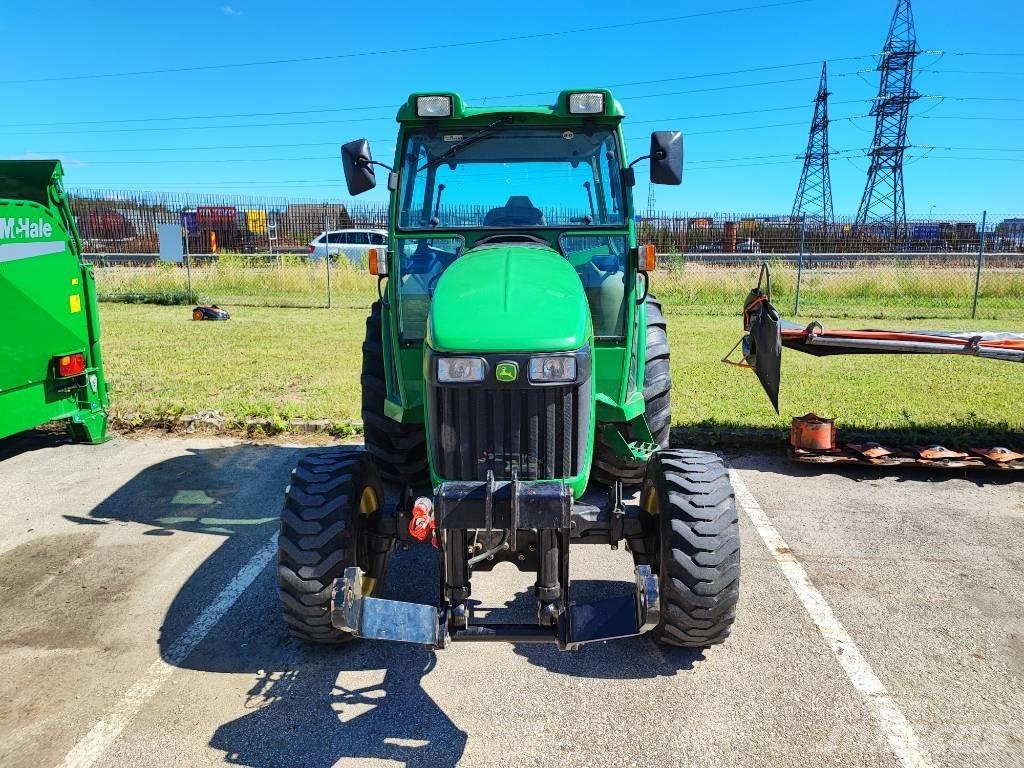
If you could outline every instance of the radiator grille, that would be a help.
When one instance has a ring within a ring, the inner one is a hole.
[[[510,479],[512,467],[516,468],[521,479],[559,479],[578,475],[589,431],[589,382],[562,387],[504,388],[435,386],[432,397],[433,453],[437,473],[445,480],[485,480],[488,469],[493,470],[495,479]]]

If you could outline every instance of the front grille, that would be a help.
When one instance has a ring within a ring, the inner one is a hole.
[[[445,480],[485,480],[489,469],[493,471],[495,479],[510,479],[514,467],[521,479],[534,480],[569,478],[579,474],[588,437],[590,409],[589,376],[583,384],[518,388],[454,386],[450,387],[434,384],[431,399],[431,424],[433,428],[433,459],[437,474]]]

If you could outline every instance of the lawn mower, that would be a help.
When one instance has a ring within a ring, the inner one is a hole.
[[[195,307],[192,311],[192,317],[194,321],[224,321],[230,319],[230,314],[215,304],[211,305],[200,305]]]
[[[653,132],[647,154],[628,162],[622,108],[607,89],[564,90],[552,106],[472,107],[452,92],[413,93],[399,110],[397,149],[391,166],[373,158],[367,139],[343,145],[342,161],[349,193],[356,196],[377,186],[376,167],[386,170],[390,206],[388,246],[369,251],[369,270],[378,277],[378,296],[367,317],[361,376],[365,450],[330,449],[310,451],[293,471],[281,518],[279,572],[284,619],[297,638],[335,644],[357,637],[409,642],[440,648],[457,641],[551,642],[563,649],[650,632],[656,642],[698,648],[725,641],[734,620],[739,593],[740,545],[733,492],[724,462],[715,454],[669,447],[671,380],[665,318],[649,286],[655,249],[637,242],[633,193],[636,163],[646,160],[651,184],[682,183],[683,137],[676,131]],[[570,580],[570,550],[577,545],[616,547],[624,542],[633,557],[636,575],[619,596],[588,602],[575,599]],[[471,597],[471,578],[503,562],[535,576],[532,618],[522,624],[493,621]],[[390,599],[378,591],[394,547],[426,546],[436,553],[439,576],[437,599],[425,604]]]

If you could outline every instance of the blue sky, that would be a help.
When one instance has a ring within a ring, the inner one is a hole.
[[[0,118],[0,157],[61,157],[71,187],[214,192],[336,199],[343,195],[337,145],[352,138],[369,137],[381,159],[393,152],[394,108],[411,90],[456,89],[471,103],[547,103],[561,88],[660,80],[664,82],[612,87],[626,109],[632,155],[641,154],[645,135],[655,129],[681,129],[686,135],[687,174],[682,188],[657,188],[657,206],[695,212],[732,211],[789,212],[801,170],[795,156],[804,150],[821,59],[831,59],[831,148],[849,153],[831,162],[836,213],[855,213],[865,181],[867,160],[854,154],[870,145],[873,123],[865,115],[879,83],[871,55],[881,49],[895,2],[886,0],[840,3],[816,0],[728,13],[720,12],[778,0],[721,0],[675,5],[626,4],[599,0],[565,3],[340,3],[189,0],[175,3],[60,2],[9,4],[0,22],[4,50],[4,111]],[[906,170],[907,208],[912,213],[1024,212],[1024,40],[1024,5],[1010,0],[919,0],[914,7],[919,45],[946,53],[920,56],[915,86],[931,98],[915,104]],[[540,38],[410,52],[120,77],[65,79],[78,76],[371,52],[624,24],[632,26]],[[269,112],[295,114],[193,119],[152,119]],[[644,20],[719,11],[714,15],[649,24]],[[551,93],[511,100],[500,95],[535,92]],[[778,69],[732,74],[713,74],[774,66]]]

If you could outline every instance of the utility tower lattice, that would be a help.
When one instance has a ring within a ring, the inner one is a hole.
[[[653,183],[649,183],[648,195],[647,202],[647,211],[649,215],[653,215],[655,204],[655,188]]]
[[[871,162],[866,185],[857,216],[857,225],[887,223],[899,232],[906,229],[906,210],[904,192],[903,164],[904,152],[907,147],[907,130],[910,105],[921,96],[911,86],[915,58],[921,53],[917,45],[910,0],[898,0],[886,42],[879,62],[880,86],[870,114],[877,118],[870,155]]]
[[[804,163],[792,211],[792,218],[803,217],[814,219],[820,219],[822,224],[827,224],[833,220],[833,205],[830,178],[828,132],[829,119],[828,114],[827,65],[823,62],[820,82],[815,102],[815,108],[806,151],[803,157]]]

